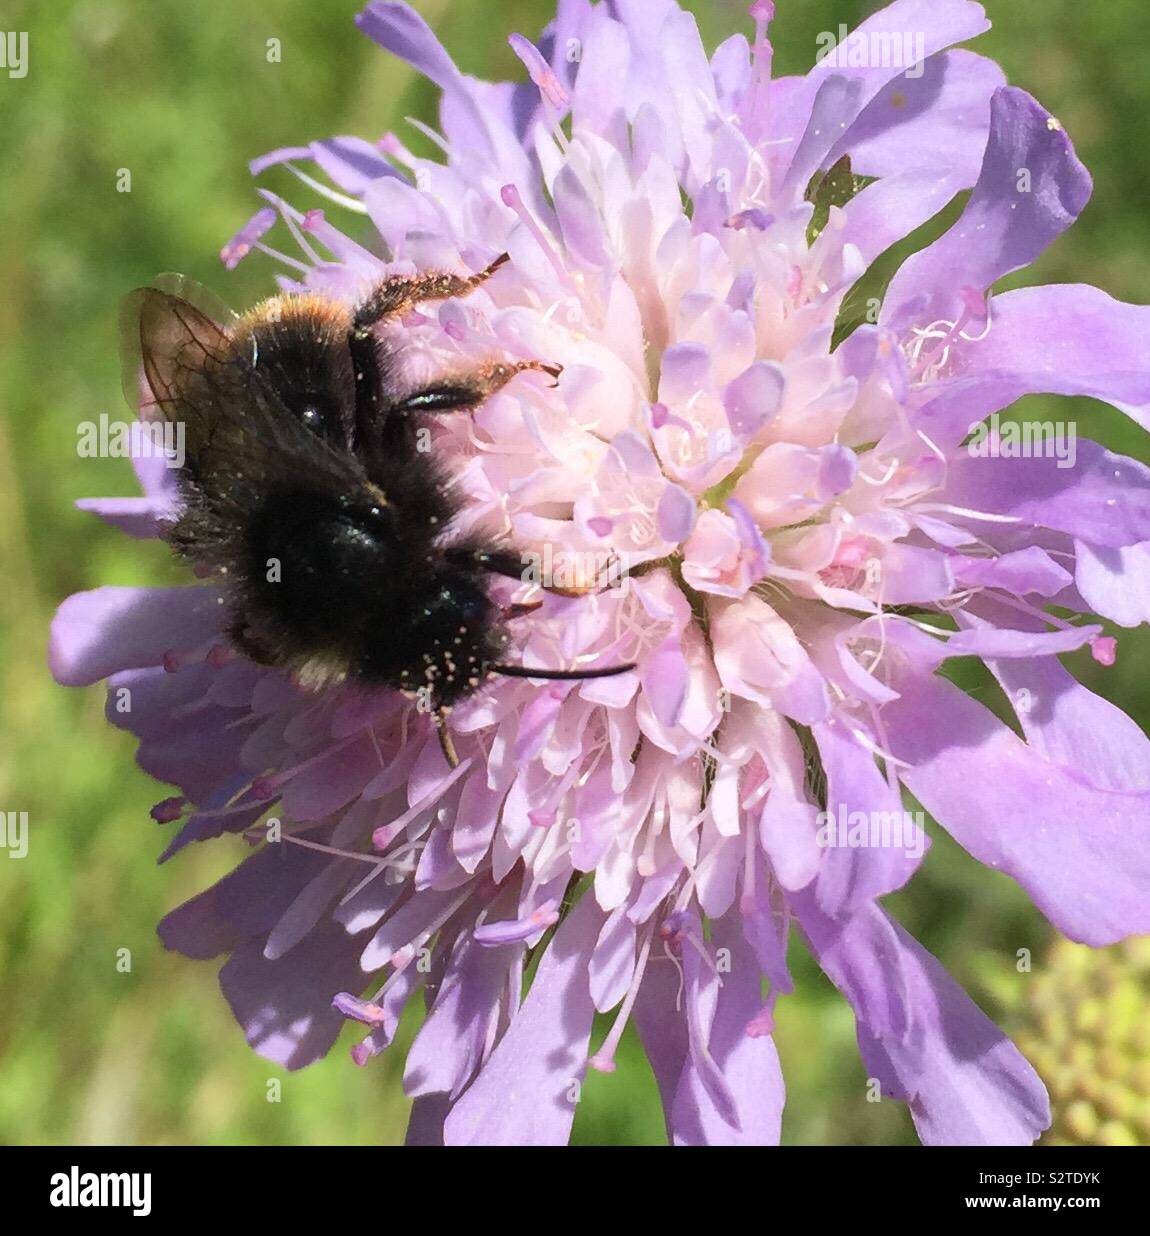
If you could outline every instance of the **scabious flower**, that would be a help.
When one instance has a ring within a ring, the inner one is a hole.
[[[1030,263],[1083,209],[1091,184],[1059,122],[987,59],[954,47],[988,28],[981,6],[968,0],[896,0],[804,77],[772,79],[768,0],[708,60],[693,19],[671,0],[562,0],[539,42],[512,35],[524,80],[491,84],[464,76],[411,7],[377,1],[358,17],[361,30],[443,91],[436,158],[417,157],[393,134],[374,144],[346,136],[270,153],[253,170],[287,162],[314,196],[305,212],[273,195],[223,252],[230,265],[254,248],[285,263],[280,285],[355,301],[382,276],[431,268],[477,271],[505,251],[512,260],[471,297],[423,307],[394,328],[413,373],[498,357],[562,364],[559,383],[512,382],[473,415],[442,418],[429,429],[462,494],[461,525],[530,551],[626,563],[626,578],[592,596],[564,597],[510,585],[509,599],[543,602],[510,628],[523,662],[557,668],[635,661],[633,673],[589,682],[493,681],[450,715],[460,765],[449,768],[428,716],[406,697],[342,686],[315,695],[225,646],[212,587],[98,589],[66,600],[55,622],[52,662],[61,683],[109,682],[109,720],[137,735],[141,767],[180,792],[156,807],[157,820],[183,820],[166,853],[230,832],[260,845],[234,872],[163,920],[163,943],[194,958],[225,956],[221,986],[254,1049],[292,1069],[326,1054],[347,1017],[365,1026],[357,1063],[385,1049],[409,1000],[428,1002],[405,1067],[413,1143],[565,1143],[586,1067],[610,1072],[622,1027],[635,1022],[660,1086],[670,1138],[679,1143],[771,1143],[779,1137],[785,1089],[772,1032],[775,1003],[788,992],[787,937],[797,929],[854,1011],[867,1075],[908,1106],[924,1143],[1031,1143],[1049,1123],[1046,1091],[1025,1058],[880,903],[914,874],[926,839],[914,829],[865,845],[872,822],[903,820],[903,786],[973,856],[1018,882],[1061,933],[1094,946],[1150,930],[1150,743],[1125,714],[1075,681],[1058,656],[1090,644],[1104,665],[1116,654],[1093,614],[1130,627],[1150,618],[1150,469],[1081,439],[1073,463],[969,448],[971,427],[1031,391],[1095,396],[1150,426],[1150,311],[1078,284],[989,293],[995,282]],[[951,230],[904,262],[874,312],[841,340],[835,332],[869,263],[965,190],[973,190]],[[138,466],[144,497],[84,504],[131,535],[157,536],[172,508],[171,473],[150,460]],[[1015,710],[1009,725],[937,671],[953,656],[982,658]],[[913,33],[921,62],[865,53]],[[297,254],[275,251],[263,238],[281,221]],[[596,1011],[614,1016],[603,1042],[590,1041]]]

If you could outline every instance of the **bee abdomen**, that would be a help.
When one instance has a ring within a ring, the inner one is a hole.
[[[243,597],[249,619],[267,642],[277,645],[283,661],[290,662],[321,653],[356,658],[368,627],[386,615],[402,556],[388,508],[368,495],[351,499],[322,492],[284,489],[266,496],[245,529]]]

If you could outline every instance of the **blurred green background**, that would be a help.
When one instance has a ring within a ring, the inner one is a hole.
[[[46,628],[57,602],[78,588],[176,579],[163,546],[129,541],[71,507],[77,497],[133,492],[126,463],[76,457],[76,423],[121,414],[115,321],[120,296],[164,270],[183,270],[240,307],[272,290],[271,265],[257,255],[227,275],[215,254],[257,203],[245,163],[267,149],[343,132],[375,138],[393,127],[415,148],[426,149],[402,118],[433,119],[434,93],[354,29],[355,0],[232,0],[227,5],[126,0],[54,0],[53,4],[4,2],[0,26],[29,32],[29,75],[15,80],[0,70],[0,154],[6,175],[0,201],[0,559],[2,563],[0,809],[30,812],[30,855],[20,862],[0,855],[0,1141],[83,1143],[392,1143],[402,1138],[408,1108],[400,1087],[402,1045],[359,1071],[342,1044],[319,1066],[285,1076],[249,1051],[216,989],[214,967],[163,952],[153,932],[160,915],[235,864],[242,843],[231,838],[189,850],[162,870],[154,864],[165,836],[147,811],[165,792],[134,767],[132,739],[104,725],[102,688],[77,693],[54,687],[43,668]],[[1095,194],[1081,221],[1019,282],[1088,281],[1132,302],[1150,300],[1150,253],[1145,186],[1150,178],[1150,6],[1143,0],[988,0],[995,29],[975,44],[1059,116],[1095,178]],[[1015,973],[1015,950],[1032,949],[1037,969],[1052,934],[1011,881],[980,868],[938,832],[923,872],[892,906],[993,1016],[1010,1022],[1031,978]],[[790,1143],[887,1144],[914,1140],[901,1106],[867,1104],[850,1011],[794,945],[798,994],[781,1005],[779,1041],[790,1092],[783,1137]],[[512,30],[535,36],[548,17],[548,0],[423,0],[418,6],[466,71],[492,78],[523,72],[504,41]],[[574,1127],[576,1142],[649,1143],[664,1140],[652,1078],[630,1039],[614,1076],[590,1075]],[[775,35],[777,72],[803,72],[813,59],[818,32],[853,23],[879,5],[847,0],[780,0]],[[1068,660],[1089,684],[1150,724],[1150,643],[1144,633],[1121,634],[1118,666],[1106,672],[1082,656]],[[1113,411],[1086,401],[1055,411],[1034,399],[1024,411],[1039,417],[1077,415],[1081,432],[1145,459],[1147,439]],[[692,3],[710,45],[747,24],[743,0]],[[307,193],[281,168],[264,179],[304,203]],[[988,680],[960,666],[964,684],[989,694]],[[282,1102],[267,1102],[267,1080],[282,1076]],[[266,39],[282,40],[282,62],[267,63]],[[120,168],[131,170],[131,193],[116,192]],[[131,972],[117,971],[117,950],[131,949]]]

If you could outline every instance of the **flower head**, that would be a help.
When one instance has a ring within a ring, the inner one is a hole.
[[[471,414],[439,419],[428,431],[461,496],[457,529],[504,539],[555,570],[623,564],[606,588],[570,597],[507,584],[507,601],[542,602],[509,628],[522,662],[550,668],[634,661],[634,672],[587,682],[491,681],[449,716],[459,766],[449,767],[429,717],[401,695],[334,686],[316,695],[227,647],[212,588],[100,589],[68,599],[56,619],[52,665],[63,683],[110,682],[109,720],[135,733],[144,770],[179,789],[153,815],[184,820],[166,852],[231,832],[259,846],[234,872],[163,921],[163,942],[194,957],[225,955],[222,988],[256,1050],[294,1069],[325,1054],[348,1017],[366,1026],[357,1063],[388,1047],[405,1003],[426,988],[430,1009],[406,1061],[414,1141],[565,1142],[585,1067],[611,1071],[621,1029],[634,1019],[654,1067],[674,1141],[763,1143],[778,1139],[785,1090],[772,1036],[774,1004],[789,991],[787,936],[796,928],[854,1009],[864,1064],[887,1096],[907,1101],[924,1142],[1031,1142],[1049,1122],[1044,1088],[1027,1061],[879,902],[914,875],[927,841],[901,799],[903,787],[974,857],[1017,880],[1062,933],[1095,946],[1150,929],[1150,743],[1124,714],[1074,681],[1057,656],[1087,645],[1108,665],[1116,648],[1090,613],[1130,626],[1150,618],[1150,469],[1082,439],[1073,459],[1011,455],[975,427],[1025,393],[1091,394],[1150,425],[1149,311],[1080,284],[990,293],[999,278],[1030,263],[1083,209],[1091,184],[1060,123],[984,58],[953,47],[988,28],[981,6],[968,0],[897,0],[851,35],[860,54],[825,56],[806,77],[771,80],[770,2],[708,58],[692,18],[670,0],[564,1],[539,43],[512,35],[524,79],[499,85],[466,78],[408,5],[374,2],[357,19],[367,36],[417,67],[443,91],[437,159],[414,156],[394,134],[374,143],[343,137],[269,153],[252,170],[286,162],[328,205],[304,212],[274,195],[222,252],[230,266],[254,249],[283,260],[282,286],[355,302],[384,276],[427,269],[478,272],[506,251],[511,261],[469,297],[421,307],[387,330],[412,380],[468,362],[541,359],[563,368],[559,382],[516,381]],[[965,190],[973,190],[955,226],[901,265],[880,304],[858,306],[859,282],[873,260]],[[86,504],[133,535],[158,535],[172,507],[171,473],[140,464],[143,499]],[[936,671],[954,656],[983,658],[1011,702],[1021,734]],[[914,33],[914,62],[865,52]],[[274,211],[293,239],[294,257],[267,245]],[[595,1011],[615,1015],[604,1043],[590,1043]]]

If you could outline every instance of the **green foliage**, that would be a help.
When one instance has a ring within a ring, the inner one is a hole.
[[[873,183],[874,178],[854,175],[852,171],[850,156],[845,154],[824,173],[816,173],[809,184],[805,193],[805,200],[813,202],[814,210],[807,231],[807,243],[812,246],[827,224],[831,207],[843,207],[868,184]]]

